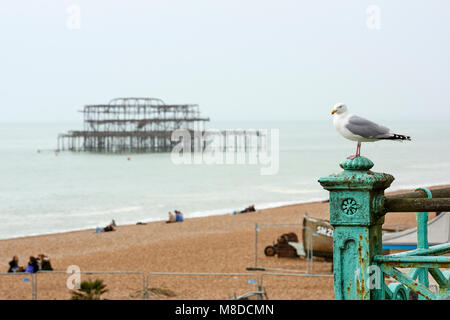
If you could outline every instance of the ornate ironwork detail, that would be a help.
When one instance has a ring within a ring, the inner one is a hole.
[[[356,201],[353,199],[349,198],[349,199],[344,200],[342,204],[342,209],[346,215],[352,215],[356,213],[358,209],[358,205]]]

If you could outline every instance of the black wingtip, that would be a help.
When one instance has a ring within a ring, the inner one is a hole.
[[[412,141],[411,137],[409,136],[402,135],[398,134],[393,134],[389,137],[384,139],[390,140],[407,141]]]
[[[411,141],[411,137],[409,136],[402,135],[398,134],[394,134],[393,137],[393,139],[398,140],[402,140]]]

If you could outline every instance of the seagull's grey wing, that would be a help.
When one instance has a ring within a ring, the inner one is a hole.
[[[389,137],[390,129],[358,116],[353,115],[348,119],[348,123],[344,126],[355,135],[363,136],[361,137],[372,139],[370,138],[380,139],[384,138]]]

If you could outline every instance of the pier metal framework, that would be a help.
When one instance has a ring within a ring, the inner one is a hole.
[[[179,129],[188,130],[193,137],[196,131],[204,132],[205,123],[210,119],[201,116],[198,105],[194,104],[166,104],[161,99],[153,98],[118,98],[111,100],[108,104],[92,105],[85,105],[82,111],[84,118],[84,130],[72,131],[58,135],[57,149],[61,151],[67,150],[72,151],[83,151],[113,153],[134,152],[169,152],[176,143],[171,140],[172,131]]]

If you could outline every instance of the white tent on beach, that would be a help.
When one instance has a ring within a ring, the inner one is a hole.
[[[428,222],[428,242],[430,246],[450,242],[450,212],[442,212],[435,218]],[[397,232],[384,234],[382,239],[383,249],[417,249],[417,228],[413,228]]]

